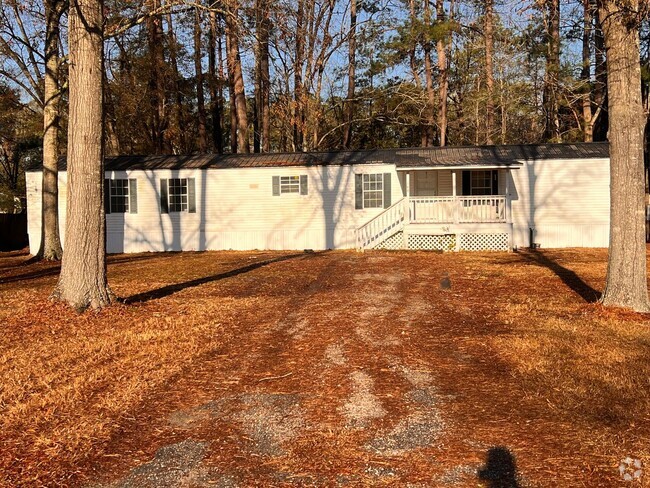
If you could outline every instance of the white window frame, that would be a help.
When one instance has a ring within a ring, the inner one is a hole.
[[[167,184],[168,213],[176,213],[189,212],[189,201],[188,178],[169,178]],[[176,189],[177,188],[183,189],[184,186],[185,192],[176,193],[172,194],[172,188]],[[177,197],[181,197],[179,201],[172,201],[172,197]],[[178,182],[178,185],[172,185],[172,182]]]
[[[122,213],[126,214],[130,212],[130,184],[128,178],[114,178],[112,179],[108,178],[109,184],[108,186],[109,194],[108,202],[109,206],[109,213],[121,214]],[[124,199],[124,210],[118,210],[114,209],[114,198],[117,202],[117,199]],[[113,192],[117,189],[117,182],[120,182],[124,186],[120,189],[124,192],[120,195]]]
[[[362,205],[364,209],[369,208],[384,208],[384,173],[362,173]],[[372,205],[367,205],[367,200],[376,203]],[[377,194],[379,194],[379,198],[377,198]],[[373,195],[372,199],[369,195]]]
[[[280,195],[287,194],[291,194],[300,195],[300,175],[291,175],[287,176],[279,176],[279,187]]]

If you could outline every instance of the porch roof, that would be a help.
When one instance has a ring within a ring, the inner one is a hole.
[[[609,143],[574,143],[570,144],[507,145],[499,146],[455,146],[401,150],[400,159],[395,162],[398,170],[450,167],[456,168],[465,167],[479,167],[492,168],[521,166],[523,161],[547,160],[552,159],[564,160],[579,159],[597,159],[609,157]]]
[[[456,146],[416,148],[290,153],[235,154],[151,155],[110,156],[105,158],[105,169],[109,171],[136,169],[146,170],[167,169],[213,169],[269,167],[332,166],[368,164],[394,164],[398,170],[434,168],[486,167],[484,168],[517,167],[525,160],[609,158],[609,148],[607,143],[572,143],[567,144],[512,145],[494,146]],[[64,156],[59,162],[59,170],[66,171],[66,160]],[[41,166],[29,168],[28,171],[41,171]]]

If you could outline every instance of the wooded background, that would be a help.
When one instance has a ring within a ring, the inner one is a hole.
[[[140,154],[210,152],[294,151],[467,144],[495,144],[605,140],[607,135],[606,65],[600,21],[594,1],[396,0],[365,1],[361,0],[236,0],[208,1],[154,0],[139,1],[111,0],[105,1],[105,137],[107,154]],[[45,72],[45,9],[42,1],[0,0],[0,195],[0,205],[7,209],[22,192],[21,167],[38,162],[42,145]],[[55,99],[58,148],[66,147],[67,17],[64,1],[46,0],[61,22],[55,33],[55,78],[61,100]],[[647,117],[650,80],[650,30],[647,18],[641,22],[641,55],[644,106]]]

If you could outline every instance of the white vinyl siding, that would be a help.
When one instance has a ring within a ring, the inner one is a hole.
[[[125,252],[199,250],[304,249],[355,248],[355,230],[383,211],[383,207],[355,209],[355,174],[392,174],[391,202],[398,202],[403,196],[394,165],[385,164],[366,165],[219,169],[210,169],[106,171],[106,179],[137,179],[137,213],[111,213],[106,216],[108,253]],[[526,162],[520,169],[499,170],[499,194],[505,193],[507,175],[513,222],[513,244],[520,247],[529,245],[529,227],[534,229],[534,239],[544,247],[604,247],[608,246],[609,204],[609,162],[605,159]],[[195,211],[160,213],[161,179],[195,179]],[[41,172],[26,172],[30,249],[35,253],[40,243],[41,207]],[[309,179],[310,193],[299,198],[281,198],[272,194],[273,177],[294,176],[298,174]],[[60,233],[64,240],[67,187],[67,173],[59,172]],[[451,195],[451,170],[437,171],[438,195]],[[460,188],[462,177],[458,171],[457,181]]]
[[[382,212],[383,208],[355,210],[355,173],[391,173],[396,180],[394,165],[380,164],[334,166],[209,169],[106,171],[106,178],[134,178],[138,180],[138,214],[107,214],[107,250],[111,253],[121,252],[273,249],[277,250],[345,248],[355,248],[355,229]],[[160,203],[161,179],[195,178],[195,214],[191,211],[161,213]],[[41,172],[28,172],[28,202],[30,247],[38,248],[40,236],[40,188]],[[273,176],[292,176],[297,174],[305,179],[305,191],[309,183],[309,193],[296,198],[274,196],[272,190]],[[59,172],[60,195],[59,202],[61,235],[65,228],[66,198],[66,172]],[[400,186],[396,184],[391,187],[391,199],[395,202],[402,198]]]
[[[513,225],[513,244],[518,247],[527,247],[530,243],[529,233],[532,227],[535,242],[546,248],[577,247],[607,247],[609,243],[610,190],[609,159],[590,159],[588,160],[547,160],[536,162],[526,160],[521,168],[512,170],[508,185],[511,202]]]

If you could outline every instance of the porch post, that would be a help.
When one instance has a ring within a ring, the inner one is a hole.
[[[509,200],[510,202],[509,193],[509,185],[510,173],[510,169],[506,169],[505,174],[505,211],[506,223],[510,223],[509,216],[510,215],[509,208]]]
[[[454,223],[458,223],[459,207],[459,201],[457,198],[457,170],[452,170],[452,185],[453,207],[453,217]]]
[[[402,249],[408,249],[408,243],[409,239],[408,234],[408,225],[410,222],[410,212],[411,206],[410,199],[411,189],[410,191],[411,180],[411,176],[410,171],[405,171],[406,196],[406,200],[404,210],[404,226],[402,232]]]

